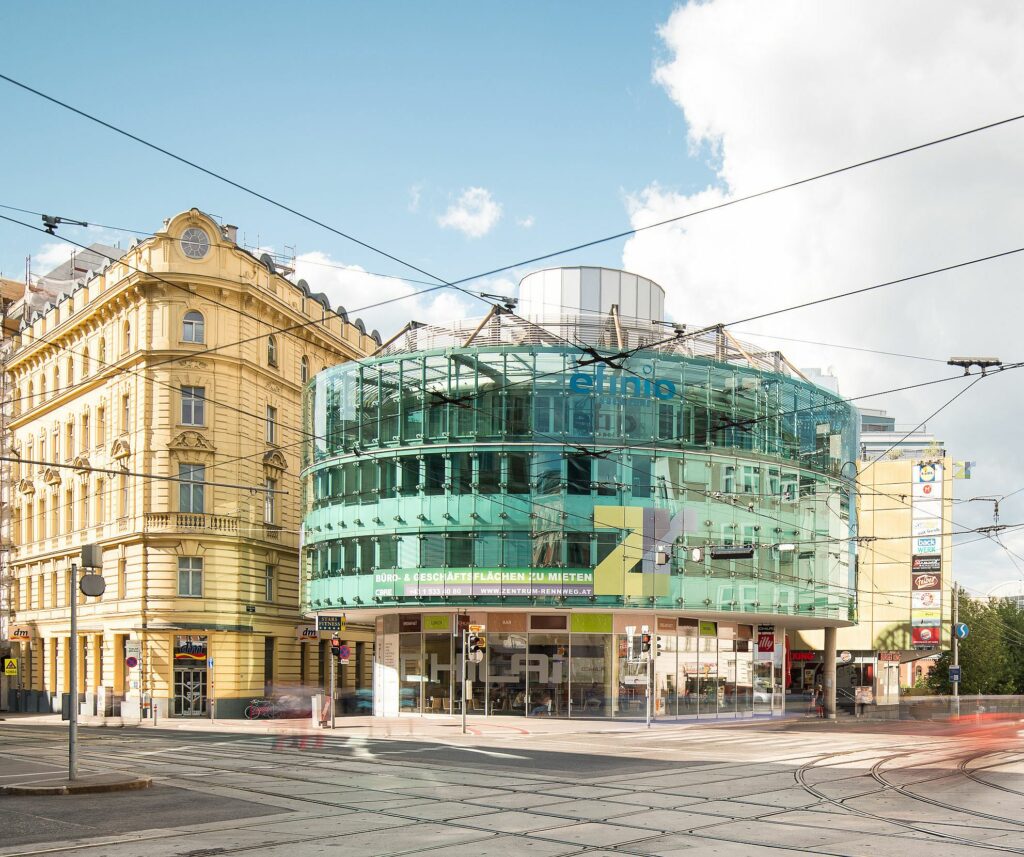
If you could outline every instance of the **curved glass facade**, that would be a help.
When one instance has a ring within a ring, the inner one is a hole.
[[[303,467],[305,609],[386,612],[399,608],[423,611],[562,609],[609,611],[639,608],[734,621],[765,621],[766,614],[821,619],[823,624],[844,624],[854,619],[853,510],[843,466],[856,457],[857,412],[834,393],[754,362],[745,365],[650,348],[619,361],[600,362],[616,349],[599,349],[588,357],[570,344],[509,344],[501,341],[401,351],[325,370],[307,386]]]

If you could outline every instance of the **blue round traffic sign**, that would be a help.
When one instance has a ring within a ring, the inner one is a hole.
[[[954,627],[954,633],[958,639],[962,640],[968,637],[969,633],[969,627],[964,623],[957,623]]]

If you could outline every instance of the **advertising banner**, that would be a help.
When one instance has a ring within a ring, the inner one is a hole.
[[[941,549],[940,539],[934,537],[915,537],[912,541],[912,550],[914,555],[940,554]]]
[[[559,569],[448,569],[427,571],[412,568],[382,571],[375,574],[375,595],[386,597],[498,596],[588,596],[594,593],[593,571],[563,571]]]
[[[757,628],[757,643],[759,652],[774,652],[775,634],[775,626],[770,624],[760,624]]]
[[[312,642],[314,643],[319,641],[319,635],[315,624],[298,624],[296,627],[296,637],[301,643]]]
[[[912,574],[912,592],[929,591],[941,591],[941,575],[936,573],[928,572]]]
[[[914,611],[925,610],[938,610],[941,606],[941,591],[931,590],[929,591],[918,591],[912,592],[912,608]]]
[[[941,622],[941,610],[937,608],[913,610],[911,623],[913,627],[937,627]]]
[[[939,645],[941,634],[941,627],[934,627],[926,626],[924,627],[914,627],[911,629],[912,633],[912,645],[916,648],[933,648]]]
[[[912,556],[912,572],[941,572],[941,555],[933,556]]]
[[[203,635],[193,636],[175,636],[174,651],[174,663],[183,664],[206,666],[207,656],[207,636]]]
[[[918,518],[912,519],[912,536],[916,537],[925,536],[937,536],[942,534],[942,521],[941,517]]]
[[[913,482],[917,484],[932,484],[937,486],[940,491],[943,477],[943,468],[941,464],[923,463],[913,465]]]

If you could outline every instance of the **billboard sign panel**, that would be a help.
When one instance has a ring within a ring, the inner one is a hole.
[[[912,628],[912,644],[915,648],[919,647],[926,648],[937,647],[940,641],[941,633],[940,627],[924,626]]]
[[[912,573],[912,589],[914,592],[927,591],[936,591],[941,590],[941,575],[936,573],[928,572]]]
[[[938,536],[942,534],[942,521],[941,517],[928,517],[924,518],[916,518],[912,520],[912,536],[916,537],[925,536]]]
[[[915,612],[921,610],[933,610],[941,607],[941,592],[936,590],[928,590],[924,591],[916,591],[912,592],[912,608]]]
[[[912,541],[913,545],[912,549],[914,555],[939,554],[941,551],[940,539],[933,537],[915,537]]]
[[[929,556],[913,556],[912,561],[912,572],[935,572],[937,573],[941,571],[941,555]]]

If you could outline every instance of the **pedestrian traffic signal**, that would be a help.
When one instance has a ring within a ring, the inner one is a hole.
[[[643,633],[641,636],[641,651],[646,653],[651,651],[651,644],[652,638],[651,634],[647,633]]]
[[[477,634],[471,634],[468,638],[468,651],[470,660],[479,663],[483,661],[486,648],[486,640],[484,636]]]
[[[341,642],[339,638],[335,636],[331,640],[331,654],[336,657],[340,659],[341,655]]]

